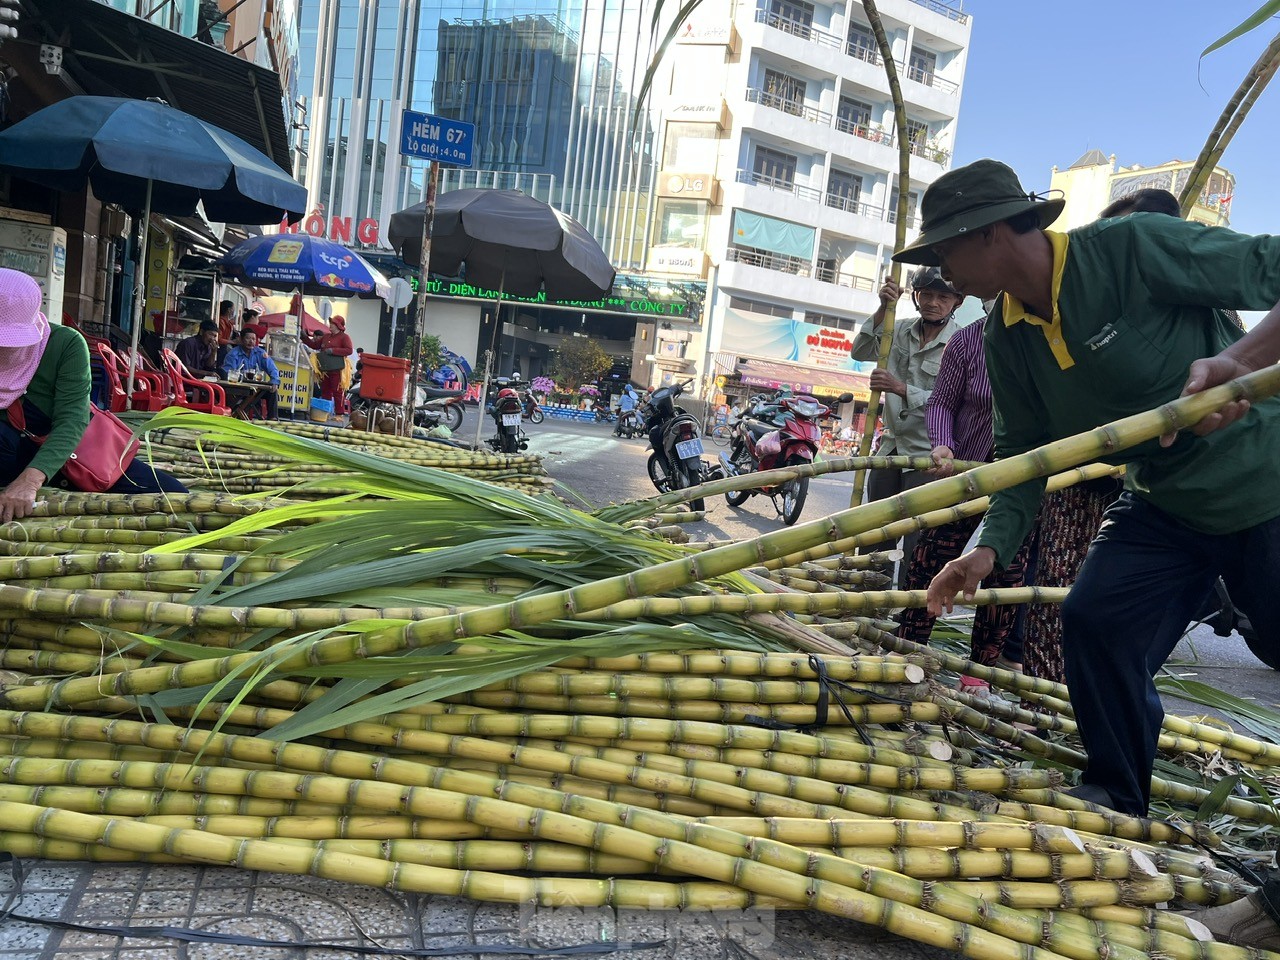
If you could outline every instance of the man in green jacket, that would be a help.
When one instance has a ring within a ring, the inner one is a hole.
[[[1248,236],[1147,212],[1103,220],[1064,234],[1045,230],[1064,205],[1026,194],[1010,167],[983,159],[940,177],[924,194],[922,233],[894,259],[938,265],[962,293],[994,301],[984,343],[994,399],[996,456],[1009,457],[1247,374],[1280,359],[1280,237]],[[1280,607],[1273,600],[1280,568],[1280,399],[1252,404],[1236,402],[1205,418],[1194,429],[1125,451],[1113,459],[1127,462],[1126,491],[1109,511],[1063,609],[1063,643],[1070,695],[1090,762],[1075,795],[1128,814],[1147,815],[1153,760],[1163,714],[1153,679],[1220,574],[1266,644],[1280,644]],[[995,565],[1008,563],[1031,526],[1045,487],[1041,479],[995,494],[975,549],[945,567],[928,589],[930,613],[950,610],[957,592],[969,597]],[[1271,311],[1247,336],[1221,312],[1230,309]]]

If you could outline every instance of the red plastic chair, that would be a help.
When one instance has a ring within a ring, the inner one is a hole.
[[[204,381],[191,375],[183,363],[172,350],[165,348],[160,352],[170,378],[175,387],[173,404],[202,412],[225,416],[231,414],[231,408],[227,403],[223,389],[220,385]],[[195,396],[188,400],[188,392]]]
[[[128,375],[127,362],[102,340],[91,345],[94,351],[101,360],[109,386],[112,413],[127,409],[150,411],[157,411],[172,404],[172,391],[168,378],[160,374],[137,369],[134,378],[134,391],[131,398],[126,399],[124,383]]]

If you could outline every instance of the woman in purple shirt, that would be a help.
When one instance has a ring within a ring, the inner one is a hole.
[[[952,475],[955,460],[985,462],[992,460],[994,447],[991,389],[987,374],[983,344],[985,320],[973,322],[952,336],[942,355],[939,372],[925,410],[936,476]],[[908,590],[924,589],[945,564],[960,555],[982,519],[979,515],[925,531],[916,544],[908,570]],[[1002,657],[1009,667],[1021,667],[1021,640],[1014,635],[1018,608],[1010,606],[985,606],[978,608],[972,636],[970,660],[990,666]],[[903,611],[899,635],[920,643],[927,643],[935,622],[922,607]],[[1027,549],[1026,544],[1007,568],[992,575],[986,587],[1023,587]],[[984,690],[986,682],[963,676],[960,689]]]

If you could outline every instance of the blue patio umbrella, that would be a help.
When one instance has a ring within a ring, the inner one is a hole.
[[[221,258],[218,265],[225,275],[249,285],[280,291],[292,291],[314,296],[330,297],[377,296],[386,299],[391,288],[385,276],[361,257],[337,243],[311,235],[287,233],[249,238],[234,247]],[[295,382],[299,363],[295,353]]]
[[[249,143],[230,133],[158,101],[76,95],[44,108],[0,133],[0,168],[17,176],[62,191],[79,191],[89,184],[98,200],[118,204],[141,218],[141,250],[146,251],[150,213],[191,216],[201,202],[210,219],[220,222],[260,224],[299,219],[306,211],[306,189]],[[132,394],[134,366],[142,319],[145,271],[139,271],[135,296],[128,392]]]
[[[218,264],[225,275],[249,285],[280,291],[299,291],[306,295],[330,297],[372,296],[387,297],[390,288],[386,277],[360,256],[335,242],[304,234],[287,233],[249,238],[234,247],[221,258]]]

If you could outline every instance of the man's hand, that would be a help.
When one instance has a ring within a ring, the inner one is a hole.
[[[32,468],[26,468],[0,494],[0,522],[4,523],[25,518],[33,512],[36,494],[45,478],[41,472]]]
[[[929,453],[935,467],[925,471],[931,475],[941,477],[946,477],[951,475],[955,472],[954,453],[947,445],[938,445]]]
[[[903,292],[901,287],[891,279],[887,279],[879,290],[878,295],[881,302],[886,307],[891,303],[895,302],[901,297]]]
[[[1188,379],[1180,396],[1192,395],[1251,373],[1254,369],[1224,353],[1213,357],[1201,359],[1192,363]],[[1227,426],[1243,417],[1251,407],[1248,400],[1239,400],[1230,403],[1202,419],[1190,429],[1197,436],[1202,436]],[[1176,432],[1162,435],[1160,441],[1161,447],[1169,447],[1176,439]]]
[[[930,583],[927,593],[927,609],[930,616],[936,617],[945,612],[952,613],[955,597],[959,592],[967,601],[972,599],[981,581],[991,573],[995,564],[995,553],[991,548],[980,546],[947,564]]]
[[[874,391],[895,394],[905,399],[907,390],[906,385],[883,368],[875,368],[869,376],[870,388]]]

